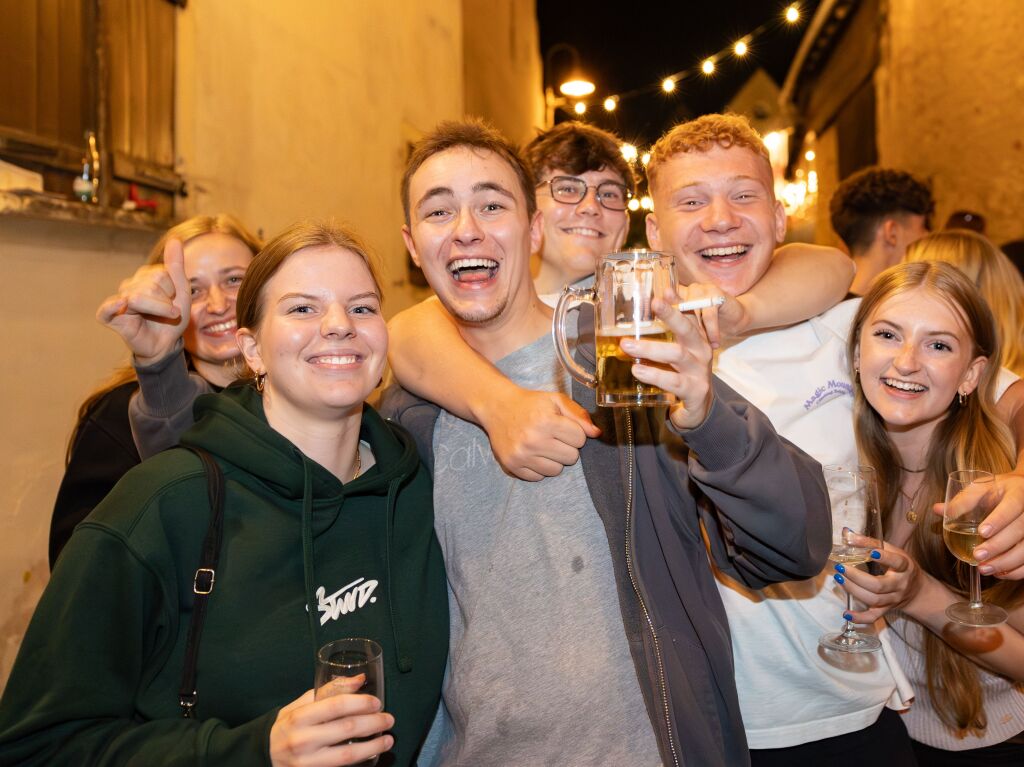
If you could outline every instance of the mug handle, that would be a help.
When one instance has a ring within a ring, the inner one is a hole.
[[[576,288],[566,285],[556,305],[552,322],[552,336],[556,352],[560,362],[575,380],[592,389],[596,389],[597,383],[596,377],[577,364],[570,354],[565,332],[565,319],[568,312],[583,303],[595,304],[596,291],[592,288]]]

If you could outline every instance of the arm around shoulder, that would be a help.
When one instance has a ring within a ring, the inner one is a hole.
[[[738,298],[748,314],[748,330],[762,329],[785,326],[811,318],[831,308],[845,297],[854,277],[855,269],[853,261],[836,248],[800,243],[793,243],[777,248],[769,268],[757,284]]]

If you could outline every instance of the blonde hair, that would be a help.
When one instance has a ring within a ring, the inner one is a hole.
[[[935,429],[927,453],[922,492],[925,499],[943,498],[949,471],[981,466],[997,474],[1013,468],[1015,452],[1011,434],[995,413],[994,396],[998,366],[999,340],[992,314],[974,285],[959,270],[943,262],[916,262],[897,265],[881,273],[863,299],[854,318],[848,343],[848,359],[855,360],[863,327],[876,308],[891,297],[922,289],[946,302],[960,318],[973,343],[971,357],[989,357],[976,391],[961,405],[956,397],[950,404],[948,414]],[[940,719],[959,737],[984,733],[987,723],[976,664],[929,630],[922,631],[928,694]],[[858,448],[865,461],[875,468],[883,517],[888,523],[898,506],[901,484],[900,458],[885,428],[885,422],[867,401],[857,373],[854,369],[854,423]],[[969,572],[945,547],[941,532],[941,519],[922,513],[905,548],[923,570],[959,594],[969,593]],[[985,600],[1008,607],[1024,599],[1024,582],[998,581],[985,587]]]
[[[152,247],[147,257],[147,264],[162,264],[164,248],[170,239],[178,239],[184,244],[202,235],[213,233],[220,233],[234,237],[247,246],[254,256],[261,249],[261,242],[236,218],[228,214],[194,216],[169,228]],[[75,427],[69,439],[65,457],[65,464],[69,462],[76,438],[82,425],[97,402],[113,390],[136,379],[134,368],[129,364],[116,369],[109,379],[88,395],[79,408]]]
[[[972,281],[992,311],[1000,337],[1002,349],[1000,364],[1020,376],[1024,376],[1024,279],[1010,260],[990,241],[981,234],[968,230],[954,229],[930,234],[912,244],[907,251],[904,261],[913,262],[931,260],[947,262],[957,267]]]
[[[769,153],[761,137],[744,116],[735,114],[708,114],[677,125],[664,134],[652,147],[646,171],[650,186],[654,186],[660,167],[681,152],[705,152],[716,146],[727,148],[735,146],[747,148],[764,159],[770,176],[772,175]]]

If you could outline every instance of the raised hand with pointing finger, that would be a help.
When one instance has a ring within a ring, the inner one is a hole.
[[[191,308],[191,290],[184,268],[184,256],[182,242],[173,238],[168,240],[164,248],[162,264],[148,264],[139,268],[134,275],[122,282],[117,293],[106,299],[97,310],[97,320],[120,335],[134,356],[137,364],[146,365],[164,358],[172,352],[188,326]]]

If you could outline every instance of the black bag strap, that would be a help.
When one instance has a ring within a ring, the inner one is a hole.
[[[182,679],[179,691],[179,702],[184,718],[195,718],[194,708],[197,700],[196,683],[196,673],[201,633],[209,597],[214,587],[216,570],[219,558],[223,528],[224,486],[223,474],[214,459],[206,450],[196,447],[189,447],[201,460],[205,470],[210,508],[210,522],[203,544],[199,566],[195,572],[193,584],[194,602],[188,634]]]

